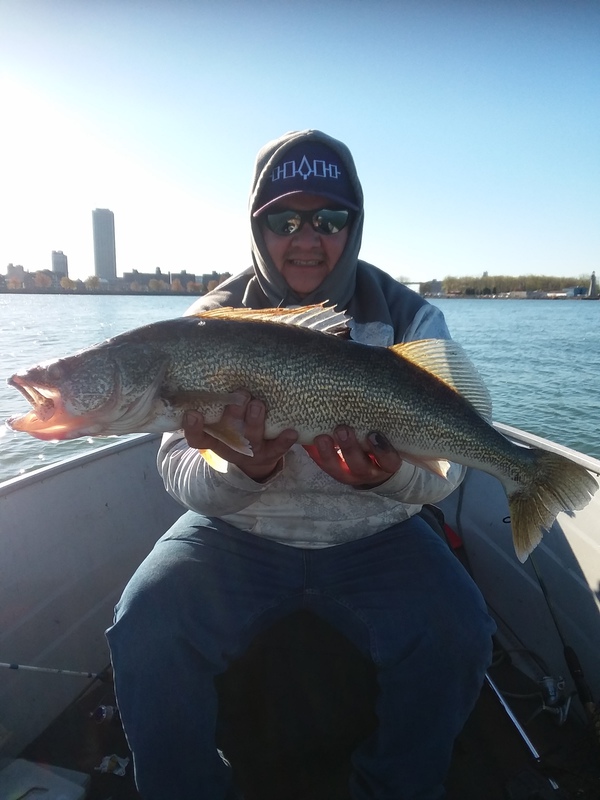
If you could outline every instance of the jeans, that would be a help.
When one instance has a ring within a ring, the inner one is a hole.
[[[232,795],[231,772],[218,753],[215,742],[218,708],[214,679],[245,651],[255,635],[295,609],[308,609],[334,626],[375,663],[378,683],[377,728],[354,752],[350,794],[354,800],[438,800],[444,797],[443,782],[450,763],[453,744],[478,697],[491,656],[491,637],[495,629],[479,590],[444,541],[418,516],[367,538],[321,549],[301,549],[279,544],[231,527],[223,521],[188,512],[161,538],[129,582],[116,608],[114,625],[107,631],[114,671],[117,702],[134,761],[137,786],[144,800],[224,800]]]

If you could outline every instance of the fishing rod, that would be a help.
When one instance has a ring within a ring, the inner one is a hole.
[[[108,679],[109,667],[98,673],[69,670],[68,669],[41,667],[14,663],[0,662],[0,668],[35,672],[48,674],[74,676],[75,677],[83,677],[98,680],[105,683]]]
[[[461,513],[464,500],[466,477],[459,486],[456,516],[457,532],[444,522],[442,524],[444,534],[443,537],[454,554],[462,564],[470,576],[474,579],[473,573],[469,557],[465,547]],[[489,670],[486,670],[484,678],[487,685],[500,704],[514,728],[529,752],[538,768],[542,768],[542,755],[538,750],[513,711],[506,698],[491,676]],[[558,783],[552,778],[542,773],[536,775],[543,783],[537,795],[529,795],[544,798],[549,794],[557,799],[564,796]]]
[[[590,688],[587,682],[579,659],[575,651],[567,642],[560,625],[546,586],[536,562],[536,558],[532,552],[528,558],[547,606],[563,648],[563,653],[566,664],[576,689],[577,695],[591,724],[595,738],[600,744],[600,705],[595,702]],[[458,532],[458,537],[461,543],[460,554],[457,547],[453,548],[472,578],[473,574],[464,546],[461,515],[467,475],[459,487],[456,517]]]
[[[547,588],[532,553],[529,559],[560,640],[563,646],[563,655],[576,689],[580,701],[592,726],[596,740],[600,742],[600,708],[594,700],[592,692],[587,682],[580,662],[576,652],[568,643],[560,625]]]

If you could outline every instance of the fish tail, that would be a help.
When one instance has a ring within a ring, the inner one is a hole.
[[[520,561],[524,562],[541,540],[544,530],[549,530],[560,511],[572,516],[574,511],[579,510],[586,506],[599,486],[596,481],[586,469],[561,455],[543,450],[535,449],[530,452],[532,459],[529,469],[525,470],[516,490],[508,492],[508,496],[515,551]]]

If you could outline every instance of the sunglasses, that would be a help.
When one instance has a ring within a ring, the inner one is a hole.
[[[306,222],[310,223],[315,231],[321,235],[330,235],[338,233],[348,224],[350,217],[350,211],[346,209],[325,209],[304,211],[288,210],[266,214],[266,225],[275,234],[281,236],[289,236],[298,232]]]

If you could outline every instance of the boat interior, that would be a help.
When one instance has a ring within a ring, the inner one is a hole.
[[[314,616],[300,611],[272,628],[218,681],[221,706],[220,747],[232,766],[235,782],[245,800],[350,800],[348,789],[352,750],[377,724],[373,709],[376,684],[374,670],[349,641]],[[549,706],[540,685],[516,668],[509,653],[499,647],[476,706],[455,744],[453,760],[446,784],[448,800],[598,800],[600,796],[600,728],[572,718],[560,719],[556,706]],[[110,669],[89,687],[20,755],[25,759],[64,767],[91,775],[88,800],[135,800],[140,797],[136,790],[130,761],[124,776],[97,770],[106,755],[132,758],[117,715],[107,720],[115,704]],[[495,692],[499,689],[510,704],[509,714]]]
[[[165,494],[155,468],[157,437],[147,436],[113,444],[0,485],[0,515],[3,521],[3,559],[0,568],[0,661],[61,668],[65,674],[47,674],[5,669],[0,674],[0,759],[20,758],[73,770],[89,776],[86,797],[90,800],[133,800],[137,797],[130,754],[116,708],[104,632],[123,586],[154,542],[183,511]],[[431,520],[481,587],[498,626],[493,662],[475,708],[457,740],[446,785],[448,800],[600,800],[600,713],[593,698],[600,698],[600,546],[589,532],[598,530],[599,491],[584,511],[556,523],[532,559],[522,566],[513,555],[506,500],[495,479],[471,470],[459,490],[441,504]],[[230,764],[243,800],[348,800],[352,750],[378,724],[373,710],[377,686],[373,666],[342,636],[309,612],[296,612],[257,638],[244,656],[216,681],[220,699],[219,746]],[[102,765],[112,754],[130,760],[123,775]],[[93,670],[92,679],[70,676],[68,670]],[[598,472],[600,461],[589,463]]]

